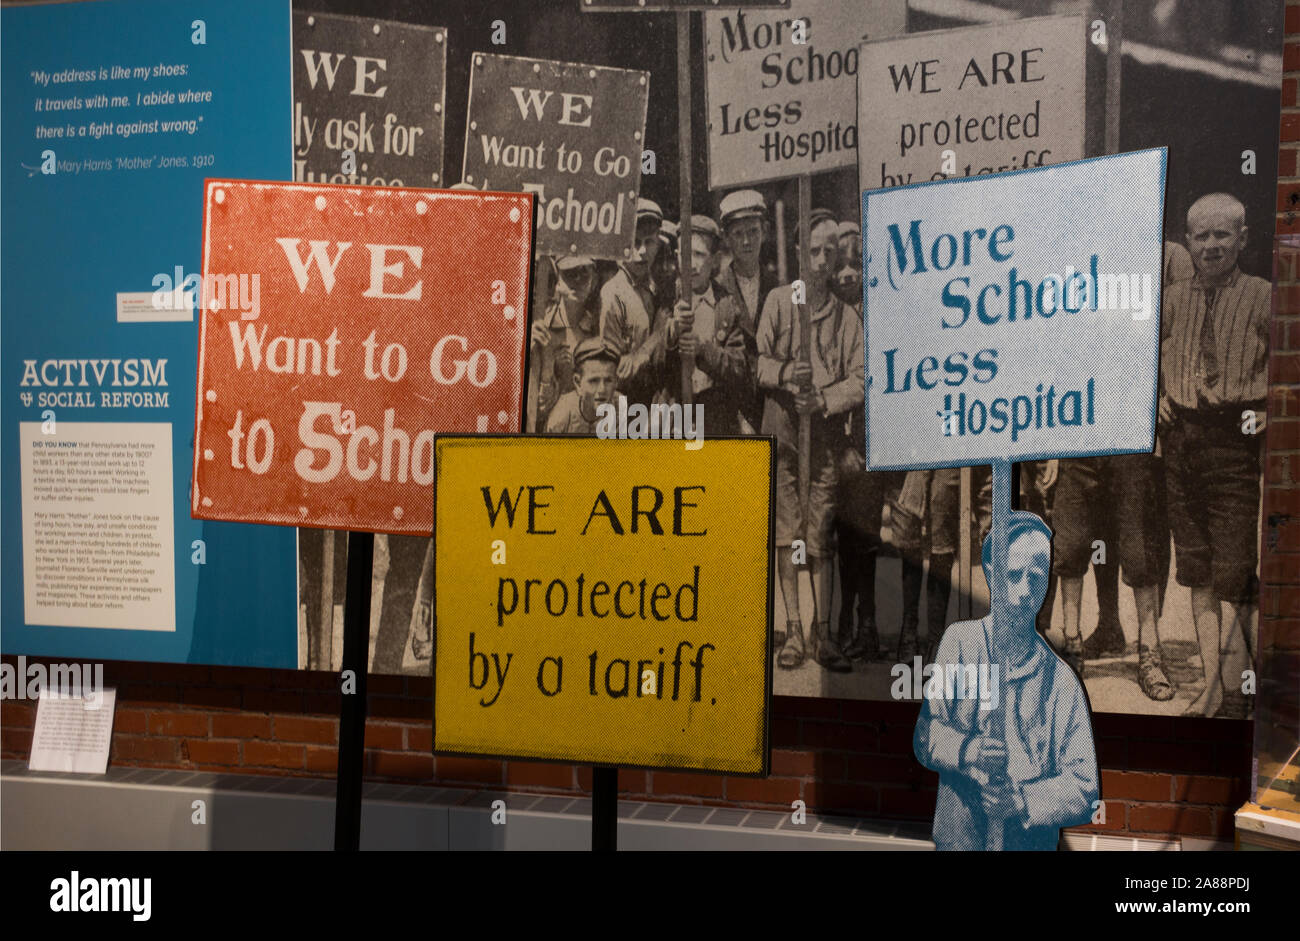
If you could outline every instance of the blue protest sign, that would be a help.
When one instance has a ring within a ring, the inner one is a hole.
[[[871,470],[937,467],[1150,451],[1154,444],[1166,150],[1161,148],[991,176],[943,181],[863,193],[862,216],[867,387],[867,464]]]

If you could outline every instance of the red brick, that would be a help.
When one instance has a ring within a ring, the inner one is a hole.
[[[1142,800],[1149,801],[1167,801],[1171,799],[1172,780],[1170,775],[1102,770],[1101,794],[1106,798]]]
[[[377,777],[390,778],[399,778],[409,780],[430,780],[433,776],[434,759],[431,754],[424,755],[394,752],[368,752],[371,763],[371,773]],[[439,759],[440,764],[449,759]],[[495,766],[500,763],[492,762]]]
[[[178,739],[125,735],[115,735],[112,744],[112,755],[115,760],[134,762],[178,762],[180,758],[180,743]]]
[[[0,709],[0,722],[5,726],[30,726],[34,723],[36,711],[35,702],[20,701],[6,701]],[[118,710],[119,717],[122,710]]]
[[[816,753],[808,751],[781,750],[772,750],[771,757],[772,774],[787,776],[803,776],[815,774],[817,769]]]
[[[1176,772],[1208,772],[1214,769],[1213,759],[1210,750],[1194,746],[1186,742],[1168,742],[1132,741],[1130,747],[1132,768]],[[1207,719],[1198,719],[1197,722],[1212,722],[1221,720]]]
[[[1289,35],[1297,33],[1300,33],[1300,6],[1294,6],[1288,5],[1285,10],[1284,25],[1285,33]]]
[[[148,714],[145,710],[128,708],[118,708],[113,718],[113,733],[145,733],[147,729]],[[8,721],[13,707],[5,707],[5,717]]]
[[[406,727],[406,747],[408,751],[432,752],[432,726],[427,725],[415,725]]]
[[[1288,456],[1282,455],[1268,455],[1265,466],[1265,481],[1268,486],[1290,486],[1299,481],[1293,481],[1291,476],[1290,465]],[[1300,468],[1300,459],[1295,465]]]
[[[409,698],[421,699],[427,702],[432,700],[433,693],[432,678],[426,674],[421,676],[406,676],[405,695]]]
[[[1293,148],[1283,148],[1279,150],[1279,168],[1278,172],[1280,178],[1292,177],[1296,175],[1297,159],[1297,151]]]
[[[1288,517],[1284,517],[1279,521],[1265,520],[1265,539],[1269,540],[1275,537],[1276,541],[1273,545],[1276,550],[1284,552],[1300,550],[1300,518]]]
[[[0,731],[0,746],[6,754],[16,754],[23,758],[29,757],[33,733],[31,728],[6,728]]]
[[[1282,107],[1295,107],[1297,103],[1297,81],[1295,78],[1283,79],[1282,90]]]
[[[154,712],[148,716],[148,732],[153,735],[206,737],[209,733],[209,716],[198,713],[182,713]]]
[[[337,720],[311,717],[291,716],[275,716],[273,724],[273,737],[282,742],[321,744],[335,744],[337,740]]]
[[[1275,354],[1272,358],[1272,380],[1274,384],[1284,383],[1291,384],[1300,383],[1300,352],[1292,353]]]
[[[311,691],[304,693],[302,713],[310,714],[339,716],[341,704],[341,693],[335,690],[331,692]]]
[[[1300,70],[1300,43],[1292,42],[1287,42],[1284,47],[1283,71],[1288,72]]]
[[[798,720],[774,718],[771,722],[771,743],[773,747],[798,747],[800,743],[799,738],[799,725]]]
[[[1096,824],[1091,823],[1070,829],[1076,829],[1091,832],[1121,831],[1125,829],[1126,817],[1126,806],[1124,802],[1115,800],[1104,800],[1105,812],[1103,821]],[[1104,782],[1105,772],[1103,772],[1103,779],[1102,794],[1108,793]]]
[[[1249,774],[1252,758],[1252,723],[1247,720],[1237,720],[1220,719],[1216,720],[1207,720],[1234,726],[1238,729],[1237,741],[1219,743],[1214,747],[1212,770],[1219,773],[1236,773],[1244,777]]]
[[[1270,621],[1267,625],[1271,636],[1271,645],[1273,649],[1278,650],[1293,651],[1300,650],[1300,620],[1292,619]],[[1260,624],[1263,631],[1264,624]]]
[[[652,793],[658,796],[686,795],[690,796],[721,798],[724,793],[724,780],[721,776],[660,771],[652,772],[651,787]]]
[[[1228,808],[1216,808],[1213,813],[1211,835],[1226,842],[1233,839],[1235,831],[1235,807]]]
[[[190,664],[153,663],[150,669],[150,678],[154,684],[163,684],[174,683],[183,686],[190,686],[207,685],[210,681],[210,668],[204,665]]]
[[[1300,416],[1300,390],[1295,386],[1274,386],[1268,391],[1271,398],[1269,405],[1269,419],[1293,419]],[[1296,318],[1296,322],[1300,325],[1300,318]]]
[[[366,749],[391,750],[404,750],[405,744],[404,727],[400,724],[388,722],[378,722],[369,718],[366,723],[365,744]],[[309,720],[313,721],[331,721],[329,720]]]
[[[183,690],[181,699],[185,705],[213,709],[239,709],[241,705],[241,694],[238,689],[217,687],[188,687]]]
[[[1265,513],[1269,515],[1280,514],[1296,517],[1300,517],[1300,489],[1294,489],[1268,488],[1265,493]],[[1266,555],[1264,561],[1275,560],[1279,565],[1288,559],[1295,562],[1297,555],[1278,554],[1271,556]],[[1291,579],[1287,584],[1300,584],[1299,580]]]
[[[726,800],[743,803],[775,804],[787,808],[796,800],[800,799],[802,782],[800,778],[780,777],[758,778],[745,778],[729,777],[725,779]]]
[[[865,735],[860,727],[845,725],[839,722],[804,720],[801,724],[801,742],[805,747],[834,749],[850,751],[863,751],[869,745],[874,745],[874,736]]]
[[[106,685],[120,688],[128,683],[149,683],[152,678],[152,664],[140,662],[124,661],[114,661],[105,663],[105,679]]]
[[[337,772],[338,760],[338,754],[335,748],[310,746],[306,746],[305,769],[309,771],[332,774]]]
[[[211,667],[211,685],[236,687],[240,686],[264,688],[298,683],[309,674],[295,671],[290,677],[285,677],[285,671],[278,671],[261,668],[222,666]]]
[[[922,767],[911,756],[893,755],[850,755],[845,758],[847,780],[856,782],[871,783],[906,784],[915,781]]]
[[[1276,208],[1279,213],[1297,209],[1300,205],[1300,183],[1284,182],[1279,182],[1277,187]]]
[[[1276,614],[1282,617],[1295,617],[1300,616],[1300,590],[1293,585],[1271,589],[1277,594]]]
[[[1300,114],[1284,113],[1281,117],[1281,135],[1280,140],[1284,142],[1292,142],[1300,140]],[[1288,54],[1294,49],[1300,51],[1300,47],[1293,45],[1288,47]]]
[[[236,766],[240,764],[240,749],[238,741],[217,741],[198,739],[189,739],[182,744],[189,762],[208,765]]]
[[[496,760],[446,756],[438,756],[435,769],[437,778],[441,781],[475,782],[489,784],[501,784],[503,777],[502,763]]]
[[[620,793],[644,795],[649,793],[649,777],[646,771],[639,769],[619,769],[618,776],[618,786]]]
[[[303,711],[303,696],[302,691],[282,690],[244,689],[242,697],[242,704],[245,711],[260,712],[271,712],[299,713]]]
[[[1238,805],[1244,801],[1247,789],[1244,780],[1225,777],[1193,776],[1180,776],[1175,779],[1174,800],[1193,804]]]
[[[1268,422],[1266,430],[1268,450],[1275,452],[1279,451],[1300,449],[1300,419],[1281,419]]]
[[[881,787],[878,792],[879,812],[888,816],[918,818],[929,818],[933,816],[936,802],[936,790],[921,790],[909,788]]]
[[[875,813],[877,809],[876,788],[869,785],[812,780],[802,782],[802,798],[805,802],[808,810],[824,813],[841,813],[867,815]]]
[[[1184,805],[1131,804],[1128,811],[1129,830],[1136,833],[1181,834],[1207,836],[1211,834],[1211,815],[1208,808]]]
[[[127,684],[118,687],[117,702],[122,703],[153,703],[169,705],[174,705],[181,700],[181,689],[173,685]]]
[[[303,769],[305,762],[305,754],[303,746],[299,745],[257,741],[248,741],[243,743],[243,762],[245,766],[258,767],[258,766],[291,769]]]
[[[506,762],[505,773],[506,784],[518,787],[530,787],[560,789],[572,789],[575,785],[573,766],[561,764],[527,762],[523,761]]]
[[[1300,235],[1300,213],[1293,211],[1288,211],[1284,213],[1277,213],[1275,217],[1275,228],[1277,237]]]
[[[391,696],[402,696],[405,692],[405,686],[404,677],[397,675],[372,674],[367,677],[367,690],[370,695]]]
[[[841,714],[840,709],[841,705],[838,700],[825,698],[789,697],[773,697],[772,708],[772,716],[777,717],[839,719]]]
[[[213,714],[212,719],[212,738],[271,739],[272,731],[270,716],[260,715],[231,714]]]
[[[877,751],[886,754],[912,754],[915,726],[915,719],[909,722],[893,722],[881,728],[879,734],[879,741]]]
[[[641,769],[625,769],[619,769],[618,776],[618,787],[620,794],[636,794],[644,796],[651,794],[649,772]],[[589,794],[593,788],[592,765],[576,765],[574,769],[578,790]]]
[[[432,705],[427,701],[395,696],[377,696],[370,696],[369,711],[372,717],[387,719],[420,719],[430,722],[432,715]]]

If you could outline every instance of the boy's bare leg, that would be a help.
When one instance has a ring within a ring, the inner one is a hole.
[[[1082,642],[1080,624],[1081,601],[1083,586],[1083,577],[1069,577],[1062,575],[1059,580],[1062,601],[1064,640],[1061,655],[1082,678],[1083,664]]]
[[[1134,601],[1138,619],[1138,684],[1145,695],[1152,700],[1163,702],[1173,698],[1174,690],[1163,668],[1162,654],[1159,645],[1158,622],[1159,591],[1157,586],[1133,587]]]
[[[1192,587],[1191,592],[1192,610],[1203,669],[1205,689],[1185,710],[1184,715],[1213,716],[1221,704],[1223,691],[1220,672],[1221,618],[1220,605],[1210,587]]]
[[[798,577],[791,549],[778,547],[777,556],[778,580],[786,613],[786,637],[778,658],[778,665],[793,669],[803,663],[805,652],[799,604]]]

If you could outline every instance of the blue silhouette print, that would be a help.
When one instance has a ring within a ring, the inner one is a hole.
[[[947,628],[940,642],[914,735],[914,752],[919,762],[941,775],[932,833],[939,850],[1055,850],[1061,828],[1089,823],[1100,791],[1088,700],[1080,679],[1037,632],[1035,622],[1046,593],[1051,563],[1051,529],[1033,513],[1016,511],[1006,514],[1003,590],[994,584],[1002,564],[994,565],[994,532],[983,541],[982,564],[993,593],[993,613],[979,620],[955,622]]]

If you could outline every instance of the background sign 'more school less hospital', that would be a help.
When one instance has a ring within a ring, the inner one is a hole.
[[[712,438],[699,450],[686,450],[681,441],[546,437],[440,435],[436,442],[434,752],[748,774],[766,773],[768,756],[767,713],[771,683],[769,647],[772,588],[769,575],[773,446],[768,438]]]
[[[872,469],[939,467],[1058,457],[1150,452],[1154,442],[1161,275],[1165,150],[1160,148],[993,176],[944,181],[863,193],[863,220],[867,381],[867,462]]]
[[[856,165],[858,141],[856,99],[861,41],[901,33],[907,24],[905,0],[800,0],[796,10],[738,9],[736,4],[724,4],[705,14],[706,75],[709,187],[715,189],[781,179]]]

